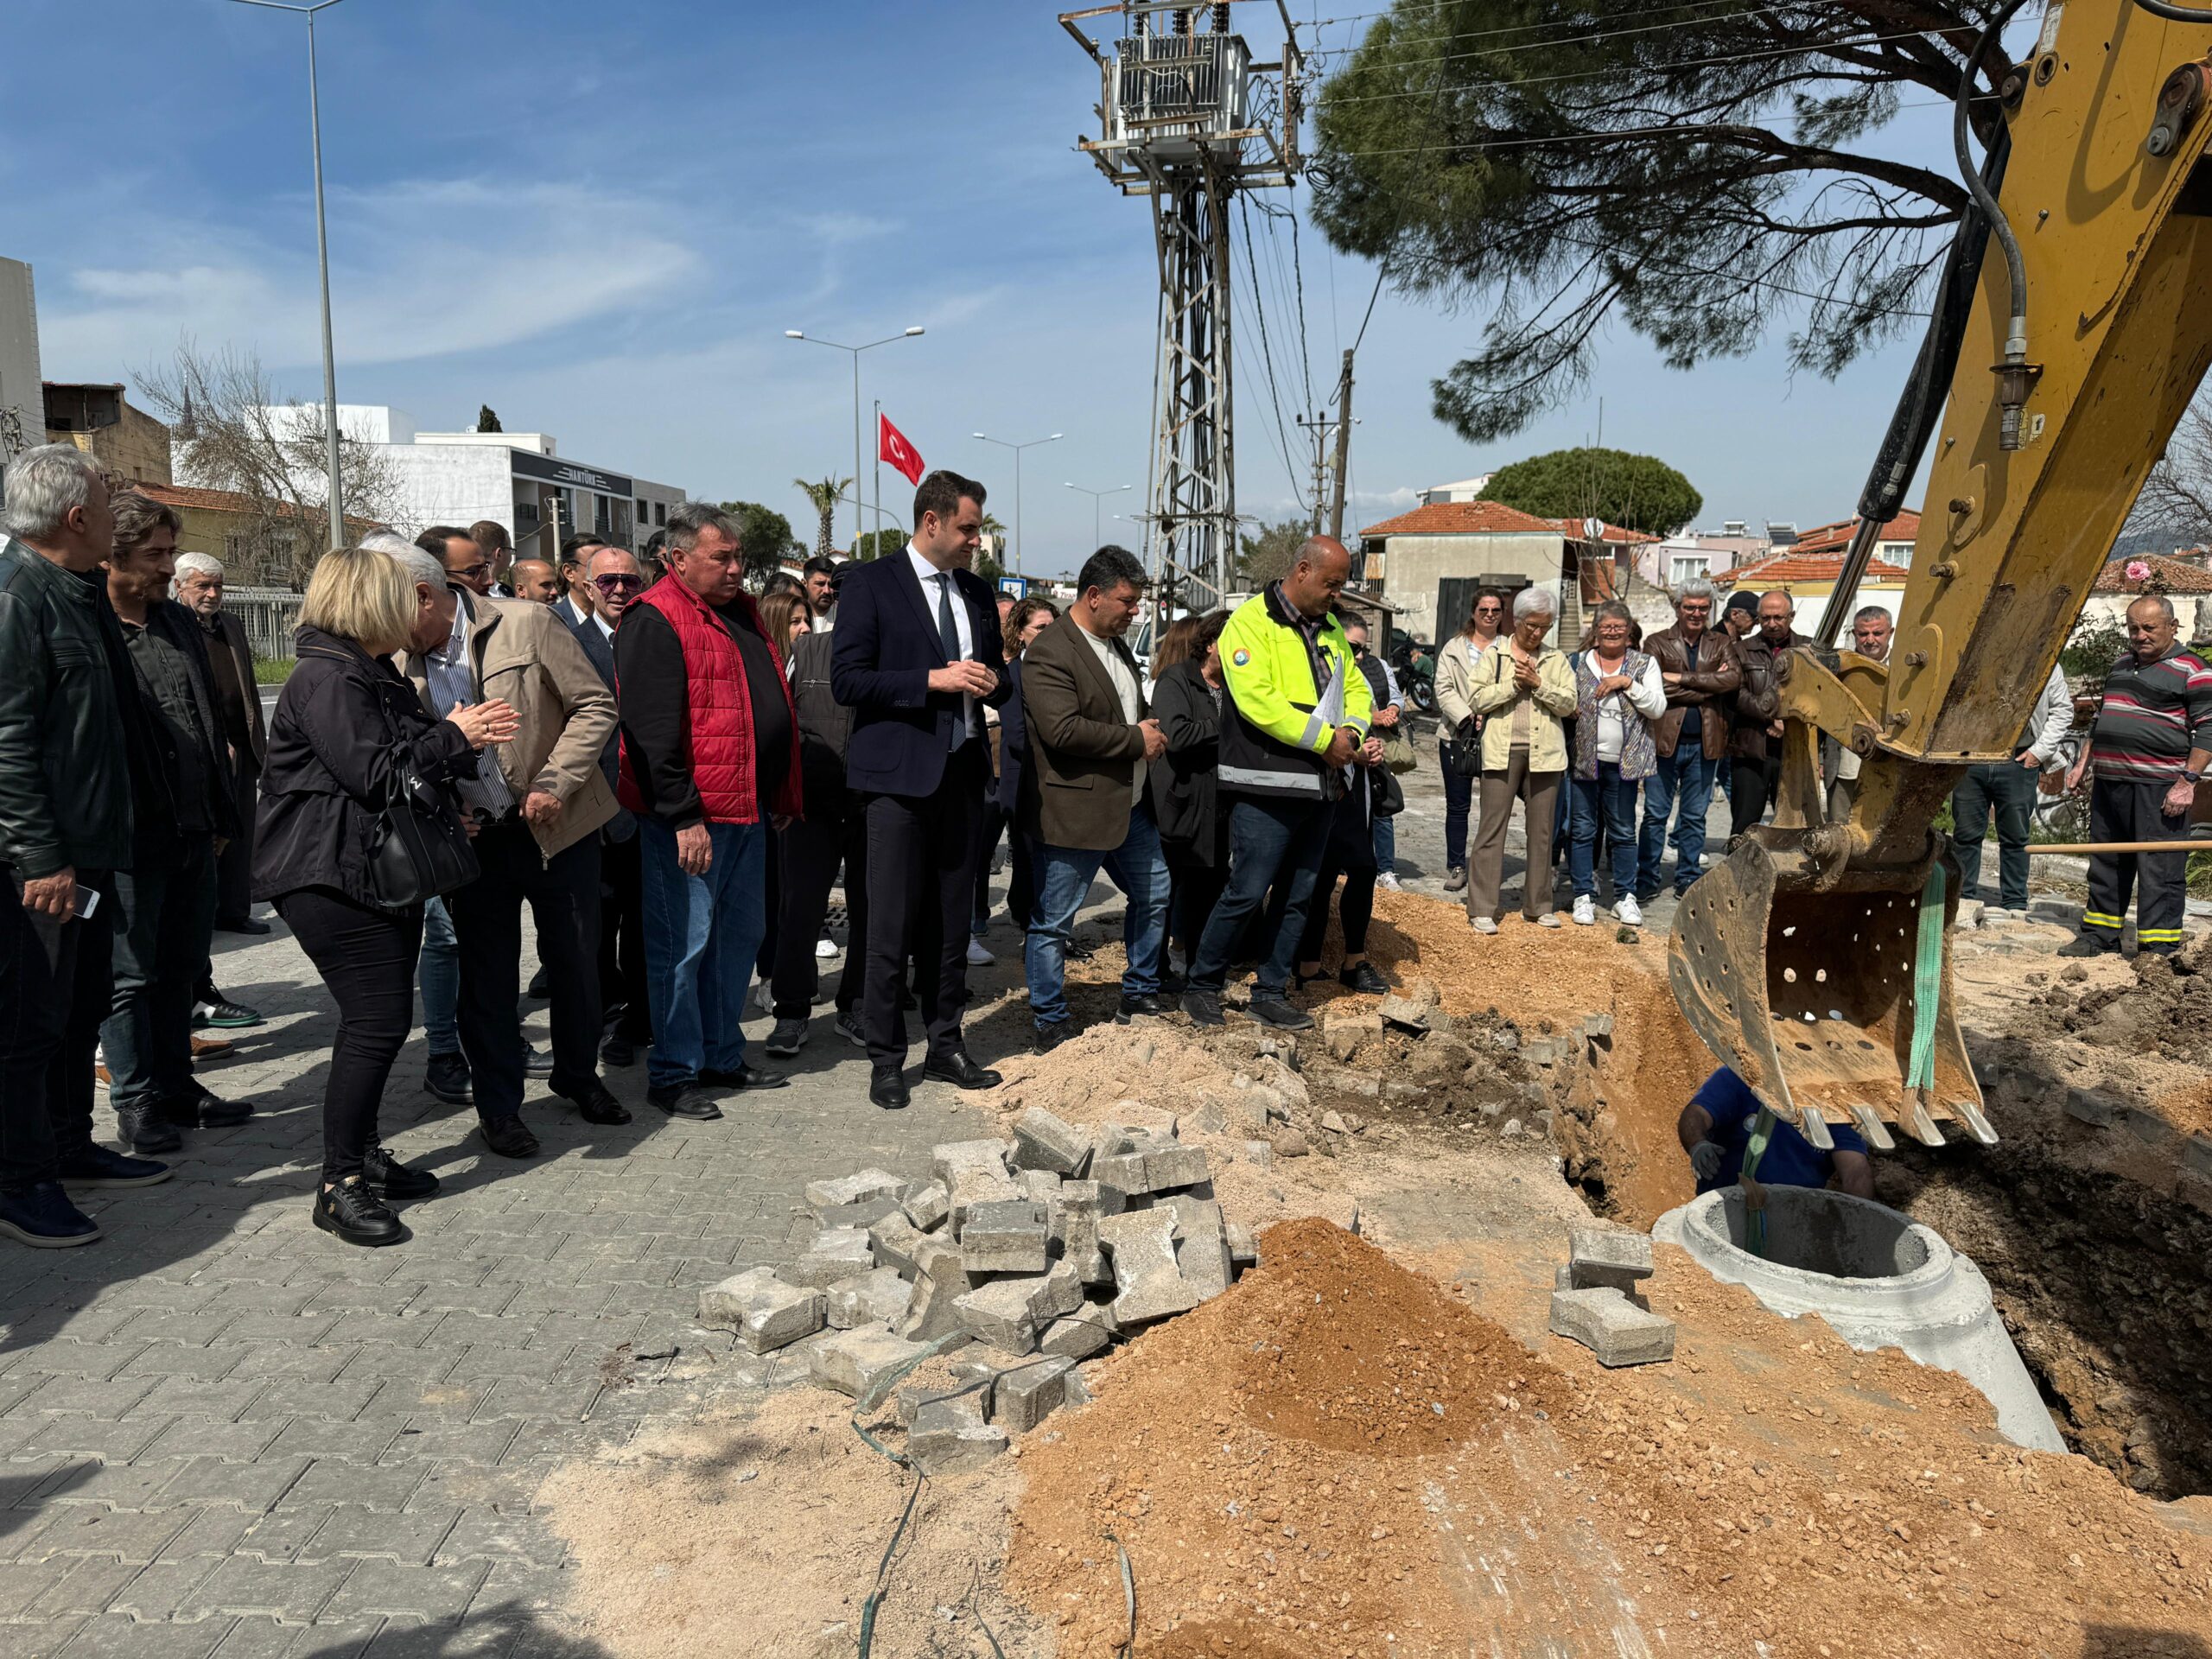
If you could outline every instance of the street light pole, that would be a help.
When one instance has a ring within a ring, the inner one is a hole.
[[[335,379],[323,173],[321,150],[315,14],[338,3],[340,0],[317,0],[317,3],[304,5],[283,3],[281,0],[237,0],[237,3],[293,12],[306,16],[309,74],[311,137],[321,295],[321,317],[324,378],[324,429],[328,496],[328,544],[333,550],[345,545],[340,432]]]
[[[822,339],[797,329],[785,330],[786,338],[818,344],[849,352],[852,355],[855,450],[855,467],[853,484],[855,507],[854,554],[857,558],[861,529],[860,480],[861,474],[861,440],[860,355],[862,352],[906,338],[919,336],[926,331],[920,325],[905,328],[900,334],[858,346],[847,345]]]
[[[1101,499],[1104,494],[1122,493],[1132,489],[1134,486],[1129,484],[1102,490],[1095,490],[1067,481],[1065,487],[1091,496],[1094,505],[1094,531],[1093,543],[1094,550],[1101,543],[1100,519],[1099,513]]]
[[[1016,521],[1014,539],[1014,575],[1023,575],[1021,454],[1026,448],[1059,440],[1064,435],[1058,432],[1039,439],[1019,442],[994,438],[978,430],[971,435],[974,438],[1012,449],[1015,455],[1016,478]]]

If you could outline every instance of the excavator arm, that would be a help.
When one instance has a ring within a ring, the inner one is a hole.
[[[2010,152],[1949,391],[1888,662],[1812,645],[1782,658],[1783,774],[1774,823],[1752,831],[1685,897],[1670,941],[1670,983],[1694,1029],[1783,1118],[1826,1147],[1829,1123],[1852,1123],[1883,1147],[1893,1123],[1925,1144],[1943,1145],[1946,1128],[1994,1141],[1954,1013],[1948,928],[1959,898],[1958,866],[1934,819],[1968,765],[2010,760],[2037,697],[2145,478],[2212,362],[2212,10],[2200,21],[2162,0],[2067,0],[2047,9],[2033,55],[2000,78]],[[1820,735],[1833,736],[1863,759],[1849,819],[1822,821]],[[1850,603],[1840,583],[1830,609]]]

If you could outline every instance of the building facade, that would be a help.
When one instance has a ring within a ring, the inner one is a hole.
[[[1429,643],[1458,632],[1465,622],[1473,591],[1486,584],[1512,589],[1538,582],[1554,584],[1564,610],[1571,596],[1579,596],[1566,532],[1552,522],[1491,501],[1436,501],[1366,527],[1360,535],[1364,589],[1395,607],[1395,626]]]
[[[0,464],[41,442],[46,425],[32,268],[22,262],[0,257]]]
[[[173,480],[171,431],[162,421],[129,404],[121,383],[46,383],[43,388],[46,415],[46,442],[72,444],[92,457],[105,471],[136,484],[169,484]]]

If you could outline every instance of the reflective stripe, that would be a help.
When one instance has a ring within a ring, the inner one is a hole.
[[[1221,784],[1262,787],[1318,795],[1322,791],[1319,774],[1306,771],[1268,771],[1225,766],[1217,766],[1216,776]]]
[[[2085,911],[2082,918],[2086,925],[2119,928],[2122,926],[2124,918],[2115,915]]]
[[[1315,749],[1319,738],[1326,728],[1318,715],[1311,715],[1300,741],[1300,747],[1310,750]]]
[[[2164,943],[2179,942],[2183,936],[2183,929],[2176,928],[2155,930],[2139,929],[2139,941],[2147,943]]]

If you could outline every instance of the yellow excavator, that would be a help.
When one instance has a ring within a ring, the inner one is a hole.
[[[1783,1118],[1825,1148],[1831,1123],[1853,1125],[1877,1147],[1894,1146],[1891,1126],[1931,1147],[1955,1135],[1996,1141],[1955,1016],[1948,940],[1961,882],[1948,839],[1932,826],[1966,766],[2007,760],[2137,493],[2212,360],[2212,0],[2050,0],[2025,60],[2002,62],[1999,44],[2017,6],[1996,17],[1970,50],[1953,127],[1959,164],[1974,200],[1948,256],[1921,355],[1861,499],[1859,527],[1815,640],[1781,659],[1783,772],[1775,815],[1691,888],[1676,917],[1669,955],[1672,988],[1694,1031]],[[1874,544],[1916,472],[1939,413],[1943,423],[1888,662],[1834,647]],[[1862,757],[1858,794],[1848,820],[1825,822],[1818,763],[1823,734]],[[1994,109],[1979,162],[1971,152],[1974,109]]]

